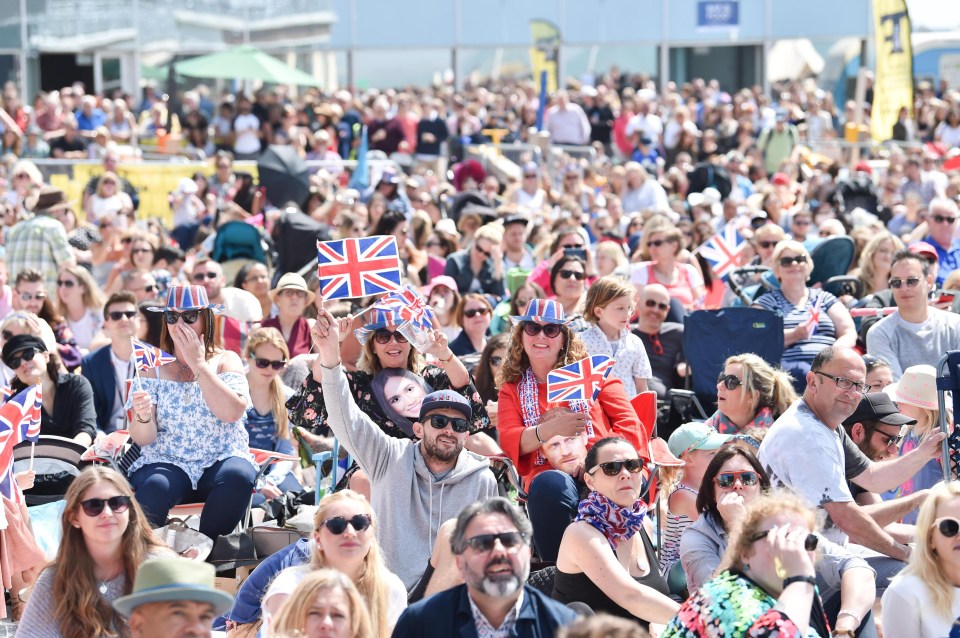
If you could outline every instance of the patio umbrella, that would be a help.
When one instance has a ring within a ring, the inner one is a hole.
[[[220,79],[255,80],[276,84],[316,86],[317,82],[313,77],[304,72],[290,66],[253,46],[245,45],[236,48],[207,55],[176,63],[176,72],[183,76]]]
[[[309,171],[304,161],[291,146],[272,145],[258,158],[258,171],[260,184],[266,188],[266,199],[279,208],[292,200],[299,206],[305,205],[309,192]]]

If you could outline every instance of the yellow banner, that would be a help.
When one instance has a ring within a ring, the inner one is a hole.
[[[548,94],[558,90],[558,61],[560,45],[560,33],[555,25],[543,20],[534,20],[530,22],[532,45],[530,50],[531,62],[534,83],[539,92],[541,85],[541,75],[545,71],[547,75],[546,89]]]
[[[893,126],[897,122],[900,109],[906,107],[909,112],[909,117],[913,117],[913,61],[910,20],[905,0],[873,0],[873,11],[875,23],[876,70],[871,118],[871,136],[876,143],[891,139]]]

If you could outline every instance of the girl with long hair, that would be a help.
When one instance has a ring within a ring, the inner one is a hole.
[[[889,288],[888,281],[893,255],[899,251],[904,249],[904,245],[901,239],[889,232],[884,231],[873,235],[864,248],[860,256],[857,268],[851,273],[859,278],[863,285],[863,297]]]
[[[372,629],[370,616],[357,589],[345,575],[335,570],[326,569],[311,574],[285,603],[278,613],[275,625],[267,634],[267,638],[290,638],[296,636],[304,638],[374,638],[379,635]]]
[[[105,343],[102,331],[103,317],[102,311],[105,301],[105,297],[93,277],[87,269],[77,265],[67,265],[61,269],[57,282],[57,295],[59,311],[67,323],[79,349],[90,350],[92,344],[99,342]]]

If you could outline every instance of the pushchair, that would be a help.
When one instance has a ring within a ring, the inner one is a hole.
[[[951,463],[951,455],[955,459],[960,458],[960,434],[949,420],[949,415],[946,409],[946,400],[947,392],[952,393],[952,407],[954,418],[959,414],[960,406],[960,351],[950,351],[942,356],[937,366],[937,380],[939,419],[939,427],[947,436],[942,443],[941,462],[944,480],[949,481],[960,474],[960,469]]]
[[[28,471],[31,465],[31,453],[33,457],[33,469],[36,473],[36,477],[34,487],[24,492],[25,503],[29,506],[41,505],[63,499],[69,486],[86,464],[81,458],[86,448],[81,444],[67,438],[48,435],[40,435],[35,445],[26,440],[13,448],[13,473]]]

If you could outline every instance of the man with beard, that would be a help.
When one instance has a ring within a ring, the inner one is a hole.
[[[393,633],[394,638],[429,636],[554,636],[559,627],[572,623],[576,617],[575,612],[526,584],[530,569],[532,526],[520,510],[503,497],[496,497],[481,503],[474,503],[459,513],[451,539],[451,546],[464,583],[411,605],[400,617]]]
[[[472,418],[471,404],[461,395],[451,390],[441,390],[427,395],[421,404],[418,421],[412,424],[417,441],[390,437],[358,408],[341,365],[338,334],[349,327],[349,319],[339,322],[325,309],[321,309],[311,333],[318,353],[313,373],[321,378],[330,428],[368,476],[371,484],[371,504],[377,515],[377,536],[388,568],[401,578],[408,590],[416,583],[426,568],[440,525],[457,514],[466,506],[497,495],[497,484],[486,459],[464,449]],[[453,356],[448,350],[438,358],[446,360]]]

